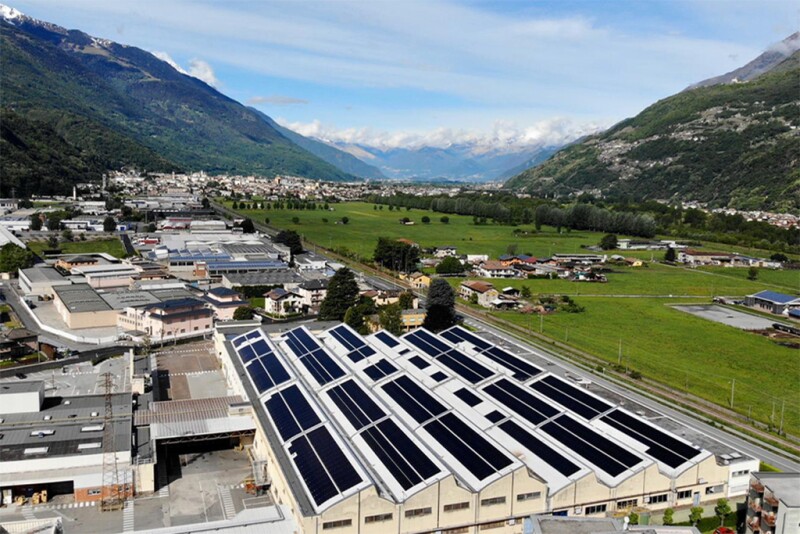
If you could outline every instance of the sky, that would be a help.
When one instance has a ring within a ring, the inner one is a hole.
[[[276,1],[128,0],[19,0],[6,3],[30,16],[152,52],[180,70],[205,81],[233,99],[256,108],[302,134],[345,143],[359,143],[380,148],[438,146],[468,142],[489,148],[564,143],[611,125],[696,82],[737,68],[800,28],[800,1],[668,0],[499,1],[381,0]]]

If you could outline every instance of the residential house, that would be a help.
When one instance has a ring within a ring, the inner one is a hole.
[[[592,265],[605,263],[607,259],[607,255],[589,254],[554,254],[551,259],[555,264],[562,265]]]
[[[214,317],[218,320],[232,320],[236,309],[247,304],[240,293],[234,290],[223,287],[217,287],[208,291],[204,298],[208,306],[214,313]]]
[[[499,293],[493,286],[491,283],[480,281],[464,281],[459,288],[459,296],[469,302],[475,294],[477,302],[480,306],[490,308],[492,301],[496,299]]]
[[[205,306],[205,301],[194,298],[168,300],[139,307],[127,307],[118,316],[117,325],[123,330],[134,333],[142,333],[150,337],[152,342],[162,342],[204,335],[213,331],[213,311]]]
[[[17,328],[0,333],[0,360],[19,357],[28,354],[37,350],[38,336],[36,333],[24,328]]]
[[[431,282],[430,276],[420,272],[415,272],[407,276],[407,278],[413,288],[418,289],[426,289],[430,286]]]
[[[752,472],[747,497],[745,522],[747,526],[746,532],[752,532],[781,534],[796,533],[800,519],[800,475],[796,473],[765,472]]]
[[[437,247],[434,253],[435,258],[456,257],[457,255],[457,251],[456,247],[452,246],[444,246],[440,247]]]
[[[745,301],[745,305],[763,310],[778,315],[788,315],[791,310],[800,310],[800,297],[767,290],[758,293],[746,296]]]
[[[426,313],[426,309],[416,309],[402,310],[401,313],[402,322],[404,331],[408,332],[417,328],[421,327],[424,321]]]
[[[328,279],[315,279],[299,284],[294,291],[302,298],[302,306],[307,310],[318,310],[327,293],[327,289],[329,281]]]
[[[468,254],[466,257],[466,262],[471,264],[476,265],[489,260],[489,256],[485,254]]]
[[[500,261],[489,260],[481,263],[476,270],[476,274],[481,277],[488,278],[512,278],[518,276],[518,271],[511,266],[511,264],[507,265],[503,265]]]
[[[726,264],[731,265],[737,254],[708,251],[701,251],[694,249],[686,249],[678,253],[678,261],[692,266],[703,265],[721,265]]]
[[[276,288],[264,294],[265,300],[264,309],[268,314],[279,317],[284,317],[302,312],[303,301],[303,297],[292,291],[281,288]]]
[[[79,256],[62,257],[57,260],[55,264],[55,267],[71,273],[73,268],[91,266],[97,265],[99,261],[96,257],[85,255],[77,255]]]

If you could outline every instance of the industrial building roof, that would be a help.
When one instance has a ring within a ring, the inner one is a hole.
[[[28,381],[22,381],[6,382],[0,383],[0,397],[4,394],[20,393],[38,391],[43,388],[43,381],[30,380]]]
[[[71,313],[90,312],[105,311],[113,309],[92,287],[87,284],[73,284],[68,286],[57,286],[53,288],[55,293]]]
[[[149,304],[160,302],[160,299],[154,296],[151,292],[145,291],[114,291],[100,294],[100,297],[105,301],[114,309],[122,309],[128,307],[137,307]]]
[[[461,486],[478,491],[511,472],[524,467],[546,482],[552,493],[591,473],[609,487],[615,487],[631,476],[655,463],[666,476],[677,476],[711,454],[621,408],[554,375],[458,326],[438,335],[420,329],[398,338],[384,331],[364,338],[342,323],[316,337],[302,326],[271,339],[258,329],[231,339],[231,356],[246,370],[247,382],[257,394],[257,413],[274,432],[312,507],[319,512],[374,482],[399,503],[445,476],[454,476]],[[311,460],[319,457],[325,466]]]
[[[252,273],[226,273],[222,275],[223,283],[227,278],[227,283],[233,286],[275,285],[281,285],[289,283],[301,283],[307,280],[293,270],[286,269],[284,270],[277,270]]]
[[[68,284],[70,280],[68,280],[52,267],[31,267],[31,268],[20,270],[28,280],[33,283],[52,282],[62,282]]]
[[[750,296],[758,299],[772,302],[778,304],[786,304],[797,301],[800,301],[800,297],[776,292],[767,290],[755,294]]]

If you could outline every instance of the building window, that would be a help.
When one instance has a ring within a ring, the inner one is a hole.
[[[498,521],[496,522],[488,523],[480,525],[479,528],[480,531],[502,528],[505,526],[505,521]]]
[[[87,495],[90,496],[96,496],[101,494],[102,492],[103,491],[99,488],[95,488],[97,489],[91,489],[87,491]]]
[[[638,499],[630,499],[628,500],[617,501],[617,509],[624,509],[636,507],[638,503]]]
[[[504,496],[500,497],[496,497],[484,499],[481,500],[481,506],[490,506],[494,505],[503,504],[506,502],[506,498],[507,497]]]
[[[751,472],[748,470],[739,470],[741,471],[736,471],[732,473],[732,477],[733,475],[734,477],[747,475]]]
[[[607,504],[599,504],[601,505],[586,506],[584,511],[586,515],[592,515],[601,513],[605,513],[607,509]]]
[[[540,498],[541,496],[541,492],[531,492],[529,493],[518,494],[517,497],[517,501],[522,501],[535,500]]]
[[[379,514],[365,517],[364,522],[367,524],[380,522],[389,521],[393,518],[393,513],[386,513],[384,514]]]
[[[324,522],[322,526],[323,530],[326,530],[351,526],[353,521],[350,519],[345,519],[341,520],[326,522]]]
[[[654,504],[663,503],[668,501],[668,495],[670,495],[666,493],[664,494],[654,495],[650,497],[650,504]]]
[[[467,502],[459,502],[461,503],[447,504],[443,507],[444,512],[448,512],[466,509],[469,509],[471,503]]]
[[[405,511],[405,517],[407,518],[418,517],[431,514],[432,510],[431,506],[426,508],[420,508],[408,510]]]
[[[683,490],[677,492],[677,499],[687,499],[692,497],[692,490]]]
[[[470,531],[469,527],[460,527],[458,528],[450,529],[442,531],[442,534],[466,534]]]

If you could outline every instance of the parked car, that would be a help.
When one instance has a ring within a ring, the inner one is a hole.
[[[735,530],[731,528],[727,527],[718,527],[714,532],[714,534],[736,534]]]
[[[15,374],[16,378],[23,380],[27,378],[27,375],[23,373],[17,373]]]

